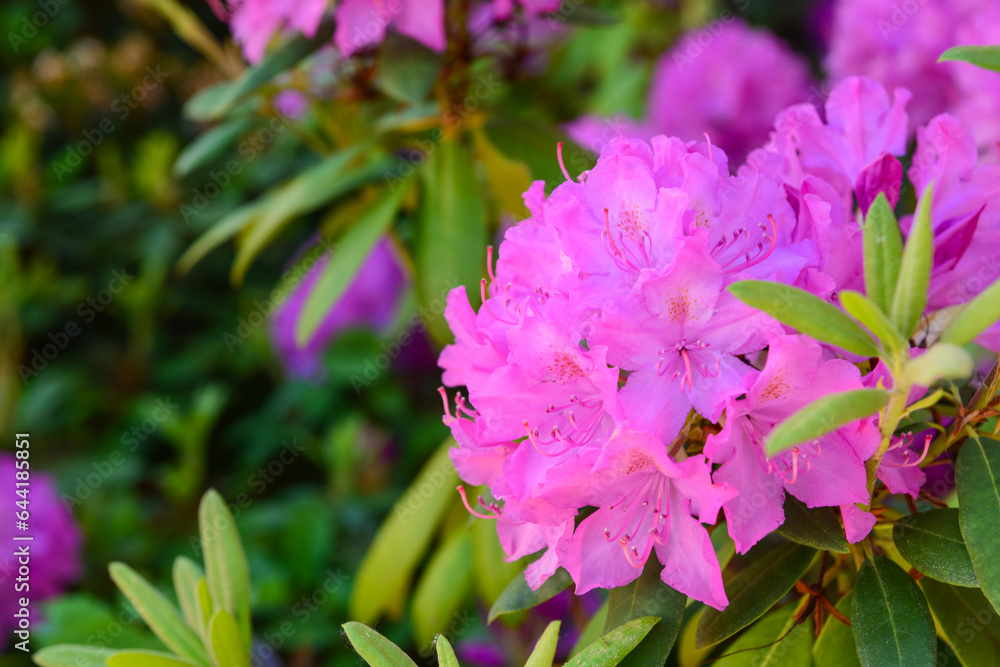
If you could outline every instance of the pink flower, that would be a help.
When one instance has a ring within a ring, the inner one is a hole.
[[[236,42],[242,47],[245,57],[252,63],[257,63],[262,59],[269,42],[276,33],[287,30],[300,32],[308,37],[314,36],[326,9],[326,0],[306,0],[296,3],[289,3],[283,0],[238,0],[229,4],[231,11],[230,25]]]
[[[341,0],[336,9],[336,29],[334,39],[343,56],[347,57],[363,49],[380,44],[384,40],[387,28],[391,25],[398,33],[408,36],[434,50],[443,51],[445,47],[444,0]]]

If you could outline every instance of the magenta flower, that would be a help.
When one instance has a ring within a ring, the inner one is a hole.
[[[59,595],[80,576],[82,569],[80,557],[83,536],[72,515],[60,498],[55,482],[51,477],[32,468],[27,503],[30,530],[23,532],[15,529],[14,512],[22,510],[16,504],[26,499],[16,494],[16,460],[13,454],[5,453],[0,456],[0,486],[3,490],[4,510],[10,516],[1,523],[5,527],[0,533],[0,539],[8,547],[0,563],[0,578],[2,585],[0,596],[0,636],[7,638],[16,626],[14,614],[19,607],[18,599],[24,595],[15,591],[15,581],[19,566],[17,558],[13,555],[14,545],[29,545],[31,561],[30,584],[30,597],[36,609],[36,602]],[[14,536],[33,536],[32,542],[13,542]]]
[[[282,285],[279,289],[291,289],[291,293],[282,295],[274,301],[281,304],[275,311],[270,320],[270,331],[274,346],[286,369],[291,375],[304,378],[318,378],[322,373],[322,353],[343,330],[353,327],[367,327],[381,332],[393,322],[408,284],[408,277],[398,252],[389,238],[383,238],[376,244],[339,300],[330,310],[306,345],[300,348],[296,343],[295,330],[307,299],[329,259],[327,255],[322,256],[308,267],[306,275],[302,279],[289,275],[286,282],[292,282],[290,286]]]
[[[380,44],[383,40],[390,24],[396,32],[408,36],[434,50],[443,51],[445,47],[444,10],[444,0],[341,0],[336,9],[336,28],[334,40],[337,47],[346,58],[356,52]]]
[[[235,40],[241,47],[245,56],[250,63],[257,63],[262,59],[270,41],[279,31],[297,31],[309,37],[314,36],[326,9],[326,0],[307,0],[297,3],[289,3],[282,0],[230,0],[227,4],[227,9],[221,5],[221,0],[214,0],[213,7],[223,20],[228,20]]]

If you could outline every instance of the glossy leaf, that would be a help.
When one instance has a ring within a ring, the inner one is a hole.
[[[853,603],[853,629],[860,662],[865,667],[904,667],[935,664],[935,632],[933,620],[922,592],[914,581],[897,565],[887,558],[876,556],[862,563],[856,582]]]
[[[852,353],[867,357],[877,356],[878,350],[872,338],[844,312],[831,304],[801,289],[779,283],[755,280],[743,280],[729,286],[729,291],[746,304],[763,311],[804,334],[842,348]]]
[[[568,662],[563,667],[612,667],[619,664],[626,655],[634,649],[660,620],[656,617],[641,617],[617,628],[613,631],[604,635],[594,643],[584,649]]]
[[[453,620],[472,587],[472,553],[471,538],[465,525],[460,525],[432,556],[414,592],[412,600],[412,612],[413,632],[418,645],[424,646],[430,642],[437,633],[444,631]]]
[[[938,633],[951,648],[965,667],[976,667],[993,664],[1000,655],[1000,618],[979,590],[968,588],[958,588],[933,580],[924,578],[918,583],[924,593],[935,621]]]
[[[214,490],[209,490],[202,499],[199,510],[200,537],[205,567],[207,583],[214,611],[224,610],[234,617],[240,629],[245,645],[251,645],[250,594],[249,566],[233,517],[222,497]]]
[[[933,185],[929,185],[920,198],[902,258],[897,283],[889,313],[896,328],[904,337],[909,338],[915,331],[926,306],[930,275],[933,259],[933,246],[934,242],[931,224],[931,205],[933,194]]]
[[[944,582],[967,587],[978,587],[978,582],[959,525],[959,509],[933,509],[902,517],[893,528],[893,540],[901,555],[916,569],[927,576]]]
[[[656,557],[648,558],[642,574],[631,583],[611,590],[609,597],[609,610],[605,625],[605,634],[634,619],[645,616],[654,616],[662,619],[657,625],[635,649],[620,663],[625,666],[634,665],[638,667],[663,663],[669,655],[679,633],[687,599],[685,595],[673,589],[660,579],[662,567]]]
[[[238,137],[255,125],[255,119],[243,117],[231,120],[214,127],[200,135],[186,147],[180,153],[173,165],[173,176],[180,178],[204,166],[224,153],[231,150],[236,146]]]
[[[122,563],[112,563],[109,567],[111,578],[122,593],[132,604],[140,616],[153,633],[173,652],[199,665],[207,666],[208,662],[200,637],[188,626],[175,606],[155,588],[128,566]]]
[[[1000,442],[990,439],[977,440],[973,438],[964,443],[959,452],[956,465],[956,483],[959,502],[959,524],[974,570],[983,592],[994,608],[1000,610],[1000,542],[997,538],[997,530],[1000,525]]]
[[[865,290],[869,298],[884,313],[888,313],[891,307],[898,278],[903,249],[903,244],[899,225],[884,193],[880,193],[870,207],[866,216],[863,239],[864,243],[864,264]]]
[[[860,660],[857,653],[852,628],[831,617],[826,622],[819,636],[813,646],[813,667],[860,667]],[[838,611],[848,619],[852,619],[852,605],[853,593],[847,593],[835,606]]]
[[[809,665],[813,643],[810,623],[806,622],[796,625],[794,614],[796,610],[795,605],[788,605],[783,608],[767,614],[751,626],[731,645],[725,650],[723,656],[712,663],[717,667],[777,667]]]
[[[536,644],[524,667],[552,667],[559,638],[559,632],[561,625],[561,621],[551,621]]]
[[[180,659],[171,654],[153,651],[141,650],[118,651],[108,658],[106,663],[107,667],[186,667],[195,663]]]
[[[971,63],[983,68],[995,71],[1000,73],[1000,47],[996,46],[974,46],[958,46],[950,48],[941,55],[939,61],[961,61]]]
[[[764,614],[789,591],[808,568],[817,552],[812,548],[788,542],[765,554],[755,554],[756,558],[727,584],[726,589],[729,600],[728,608],[721,611],[708,607],[699,622],[696,638],[697,648],[703,648],[716,644],[732,636]]]
[[[351,598],[349,616],[365,623],[375,622],[386,610],[401,611],[413,571],[421,560],[448,507],[456,502],[458,478],[448,454],[455,442],[449,437],[420,471],[407,491],[397,502],[380,528],[358,570]]]
[[[950,323],[941,335],[940,342],[949,343],[960,346],[970,343],[985,330],[1000,320],[1000,279],[992,284],[970,301]]]
[[[452,334],[442,314],[443,308],[433,308],[432,303],[444,304],[448,291],[459,285],[465,285],[474,302],[480,288],[480,280],[486,269],[486,212],[474,165],[463,145],[455,140],[444,140],[431,154],[422,172],[425,187],[420,216],[416,261],[417,290],[422,304],[433,316],[428,321],[428,329],[439,344],[451,341]]]
[[[785,521],[777,530],[779,534],[794,542],[819,549],[840,553],[849,553],[849,547],[841,525],[838,509],[830,507],[809,508],[790,494],[786,494],[784,509]]]
[[[348,622],[342,626],[351,643],[360,656],[370,665],[380,667],[417,667],[415,663],[396,645],[374,630],[361,623],[355,622]]]
[[[846,311],[867,327],[882,343],[884,349],[894,357],[904,358],[908,355],[909,347],[907,342],[896,329],[888,317],[880,307],[860,293],[849,290],[844,290],[839,293],[840,301]]]
[[[244,643],[241,632],[236,620],[228,611],[221,609],[215,612],[208,624],[208,635],[210,648],[216,667],[249,667],[250,661],[249,643]]]
[[[491,608],[488,617],[488,624],[501,615],[530,609],[553,597],[573,584],[572,580],[566,569],[560,568],[535,591],[531,590],[528,586],[523,575],[519,575],[510,583]]]
[[[788,449],[798,444],[810,441],[845,425],[874,414],[888,403],[890,396],[888,392],[876,389],[861,389],[827,395],[802,408],[777,426],[766,440],[766,450],[769,457]]]
[[[957,380],[968,378],[974,370],[974,363],[970,354],[961,347],[948,343],[940,342],[934,345],[923,354],[907,364],[904,371],[904,376],[909,383],[921,386],[928,386],[939,379]]]
[[[403,199],[409,191],[410,181],[406,181],[393,192],[382,194],[352,228],[342,236],[307,298],[296,325],[296,341],[299,346],[305,346],[334,305],[351,283],[362,264],[378,241],[388,230],[395,219]]]
[[[41,648],[32,654],[33,661],[41,667],[105,667],[107,658],[114,654],[115,650],[82,645],[65,644]]]
[[[200,616],[198,591],[200,581],[205,577],[202,569],[193,561],[185,557],[179,557],[174,561],[173,572],[173,579],[175,591],[186,623],[192,628],[199,632],[205,626],[199,625],[201,621]]]
[[[442,634],[435,637],[435,647],[436,653],[440,667],[460,667],[457,657],[448,639]]]

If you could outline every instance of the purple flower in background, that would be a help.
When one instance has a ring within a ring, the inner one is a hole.
[[[280,114],[293,120],[297,120],[304,114],[308,107],[309,98],[299,90],[291,89],[286,89],[276,94],[272,99],[272,103],[274,107]]]
[[[889,89],[905,87],[915,94],[909,109],[911,132],[937,114],[947,111],[955,115],[971,128],[979,146],[987,146],[1000,139],[1000,74],[959,62],[938,63],[938,58],[945,50],[956,45],[997,43],[1000,39],[1000,5],[993,0],[922,0],[918,3],[900,3],[893,0],[840,0],[836,9],[834,29],[825,65],[830,78],[835,82],[850,75],[866,75],[879,81]]]
[[[50,476],[31,470],[30,490],[27,496],[30,531],[18,531],[11,516],[21,509],[16,503],[25,500],[16,494],[16,460],[14,455],[4,452],[0,457],[0,482],[4,500],[2,509],[6,515],[1,525],[0,540],[6,545],[15,545],[14,536],[33,536],[32,542],[20,542],[30,546],[31,567],[30,580],[30,597],[33,603],[58,595],[81,574],[80,553],[83,537],[72,515],[60,499],[54,480]],[[18,598],[27,594],[15,592],[14,580],[17,575],[18,563],[11,546],[0,560],[0,637],[6,638],[15,627],[14,613],[18,608]]]
[[[792,104],[810,99],[810,79],[806,61],[768,32],[751,28],[741,21],[730,18],[688,33],[668,52],[661,57],[653,77],[647,104],[647,119],[628,128],[628,121],[616,120],[625,135],[648,139],[657,134],[666,133],[687,141],[701,140],[706,132],[714,144],[722,148],[735,164],[741,163],[748,152],[766,141],[777,113]],[[604,135],[608,130],[592,120],[580,119],[569,128],[571,136],[581,144],[598,149],[613,137]]]
[[[354,327],[369,327],[376,330],[383,330],[391,324],[396,315],[408,283],[408,276],[401,259],[391,239],[383,237],[374,247],[339,300],[327,314],[310,340],[301,349],[296,343],[296,328],[307,300],[329,260],[329,255],[323,255],[309,270],[302,282],[295,287],[285,302],[272,316],[270,327],[274,345],[288,372],[296,377],[315,378],[321,374],[323,351],[343,330]]]
[[[444,24],[444,0],[342,0],[336,10],[336,30],[334,38],[337,47],[345,57],[370,46],[380,44],[385,38],[386,31],[391,23],[396,32],[407,36],[436,51],[443,51],[446,43]]]

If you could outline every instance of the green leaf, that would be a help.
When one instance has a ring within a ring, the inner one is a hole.
[[[239,233],[254,221],[264,209],[267,203],[266,199],[261,199],[242,206],[229,213],[202,234],[182,255],[177,261],[177,271],[182,274],[186,273],[212,250]]]
[[[607,599],[588,621],[569,655],[570,659],[580,652],[580,651],[599,639],[602,635],[609,609],[609,604]]]
[[[935,664],[935,635],[934,624],[926,600],[916,583],[897,565],[885,557],[875,556],[862,564],[856,581],[853,605],[853,629],[860,662],[866,667],[907,667]]]
[[[890,309],[891,319],[897,330],[908,339],[915,331],[926,306],[930,275],[933,259],[934,242],[931,221],[931,207],[933,192],[933,184],[927,187],[919,201],[910,232],[902,257],[895,291]]]
[[[924,593],[935,621],[938,634],[952,649],[963,665],[970,667],[994,664],[1000,654],[1000,621],[989,603],[979,590],[967,588],[960,589],[926,578],[918,582]]]
[[[207,667],[208,661],[199,636],[185,622],[176,608],[155,588],[128,566],[122,563],[112,563],[109,567],[111,578],[122,593],[133,605],[148,627],[171,651],[197,664]]]
[[[850,290],[844,290],[839,293],[840,301],[846,311],[867,327],[880,341],[884,349],[895,358],[907,358],[909,353],[909,344],[896,329],[888,317],[878,305],[861,294]]]
[[[788,592],[808,568],[817,552],[812,548],[792,543],[784,544],[765,554],[760,554],[726,586],[730,604],[722,611],[711,608],[706,609],[697,627],[696,644],[698,648],[704,648],[718,643],[730,637],[760,617]]]
[[[766,440],[766,450],[769,457],[773,456],[798,444],[810,441],[845,425],[876,413],[889,402],[890,396],[888,392],[876,389],[864,389],[830,394],[819,399],[799,410],[777,426]]]
[[[813,667],[860,667],[860,660],[857,653],[852,628],[830,616],[825,624],[813,647],[812,653]],[[852,619],[852,605],[853,593],[847,593],[836,605],[836,609],[848,619]]]
[[[661,620],[657,617],[643,617],[631,621],[606,634],[572,658],[564,667],[612,667],[619,664],[628,653],[635,648],[656,624]]]
[[[950,323],[941,335],[940,342],[949,343],[961,346],[972,342],[980,333],[1000,320],[1000,279],[992,284],[970,301]]]
[[[569,140],[567,136],[556,129],[526,121],[523,117],[515,118],[505,118],[494,115],[483,128],[490,142],[511,159],[528,165],[533,180],[544,180],[549,191],[565,180],[557,160],[557,144],[563,141],[563,153],[566,166],[572,177],[591,168],[596,164],[596,157],[590,152]]]
[[[402,201],[409,190],[407,180],[404,185],[398,187],[394,192],[380,195],[373,205],[340,240],[335,252],[333,252],[309,295],[296,325],[296,341],[299,346],[305,346],[330,310],[351,283],[358,270],[381,236],[387,232],[395,218]]]
[[[239,626],[245,646],[251,645],[250,590],[249,568],[244,550],[233,517],[221,496],[214,490],[210,490],[203,496],[199,510],[200,539],[204,557],[207,585],[215,611],[224,610],[234,617]]]
[[[846,314],[831,304],[801,289],[779,283],[755,280],[743,280],[729,286],[729,291],[746,304],[763,311],[801,332],[819,340],[835,345],[855,354],[867,357],[877,356],[878,350],[872,338]]]
[[[219,608],[213,615],[208,624],[208,633],[210,649],[217,667],[250,667],[250,642],[245,642],[241,634],[241,630],[235,618],[227,611]]]
[[[939,58],[939,62],[950,61],[962,61],[971,63],[983,68],[995,71],[1000,73],[1000,46],[991,45],[993,46],[957,46],[949,49]]]
[[[375,83],[383,92],[402,102],[415,104],[424,101],[435,84],[443,64],[442,56],[410,39],[397,34],[390,33],[382,45],[378,58],[378,73]]]
[[[524,667],[552,667],[559,638],[559,632],[561,625],[561,621],[551,621],[536,644]]]
[[[731,537],[725,527],[720,527],[717,523],[717,527],[711,533],[710,538],[719,563],[720,570],[724,570],[735,554],[736,549],[734,540]]]
[[[838,510],[831,507],[810,508],[790,494],[786,494],[784,506],[784,523],[777,529],[778,533],[791,541],[818,549],[840,553],[849,553],[849,547],[842,529]]]
[[[351,643],[360,656],[370,665],[374,667],[417,667],[415,663],[397,646],[379,633],[361,623],[355,622],[348,622],[342,626]]]
[[[531,590],[527,584],[523,574],[516,577],[507,587],[490,609],[487,622],[491,623],[501,615],[530,609],[553,597],[572,585],[572,579],[565,569],[560,568],[535,591]]]
[[[902,557],[919,571],[927,576],[944,582],[967,587],[979,586],[959,525],[959,510],[955,508],[933,509],[902,517],[893,528],[893,540]]]
[[[647,561],[642,574],[629,584],[611,590],[609,597],[609,610],[605,625],[605,633],[639,617],[648,616],[659,617],[661,621],[632,652],[620,664],[640,666],[664,663],[669,655],[679,633],[687,599],[685,595],[673,589],[660,579],[662,568],[657,558],[651,557]]]
[[[153,651],[140,650],[118,651],[108,658],[106,663],[107,667],[183,667],[195,664],[186,660],[182,660],[171,654]]]
[[[908,383],[923,386],[929,386],[939,379],[957,380],[968,378],[974,370],[974,363],[970,354],[961,347],[945,342],[940,342],[934,345],[923,354],[907,364],[904,370],[903,375]]]
[[[442,634],[435,637],[435,645],[438,663],[442,667],[460,667],[457,657],[448,639]]]
[[[899,225],[884,193],[880,193],[870,207],[866,217],[863,236],[864,242],[864,264],[865,290],[869,298],[884,313],[888,313],[893,301],[903,250],[903,244]]]
[[[349,616],[365,623],[373,622],[387,610],[401,610],[407,594],[408,583],[413,572],[423,556],[448,507],[455,503],[458,478],[449,457],[449,451],[455,441],[448,438],[421,470],[407,491],[397,502],[379,530],[359,568],[351,598]]]
[[[255,125],[255,119],[244,117],[231,120],[214,127],[200,135],[180,152],[173,166],[173,173],[175,177],[180,178],[207,164],[228,150],[233,149],[241,135]]]
[[[677,660],[679,667],[699,667],[720,647],[717,645],[701,649],[697,647],[697,629],[707,606],[701,603],[693,602],[686,611],[685,617],[686,621],[683,626],[677,645]]]
[[[416,262],[417,293],[423,306],[432,316],[428,321],[428,329],[439,343],[449,342],[453,336],[443,316],[443,308],[431,304],[444,304],[448,291],[459,285],[465,285],[474,303],[485,268],[486,248],[486,212],[474,165],[463,145],[457,141],[445,140],[432,153],[421,171],[425,186],[420,215]]]
[[[448,628],[472,587],[472,552],[471,539],[465,524],[457,527],[431,558],[414,592],[412,600],[412,611],[413,633],[418,645],[423,646],[431,642],[434,636]]]
[[[193,561],[185,557],[179,557],[174,561],[173,572],[173,579],[175,591],[185,620],[188,625],[200,633],[204,629],[204,624],[200,614],[199,585],[204,576],[202,569]]]
[[[32,654],[33,661],[41,667],[105,667],[107,659],[116,652],[111,649],[98,648],[84,645],[65,644],[42,648]]]
[[[978,440],[973,438],[966,441],[959,451],[956,466],[956,483],[959,502],[959,524],[974,570],[983,592],[994,608],[1000,610],[1000,544],[996,532],[1000,522],[1000,442],[990,439]]]
[[[512,581],[522,573],[524,567],[523,563],[517,561],[509,563],[505,561],[504,553],[499,541],[495,522],[488,520],[473,521],[471,527],[473,550],[473,568],[478,595],[486,605],[492,605]]]
[[[797,625],[794,617],[795,605],[789,605],[766,615],[747,629],[733,644],[726,649],[724,656],[712,663],[716,667],[777,667],[809,665],[811,660],[812,636],[808,621]]]

